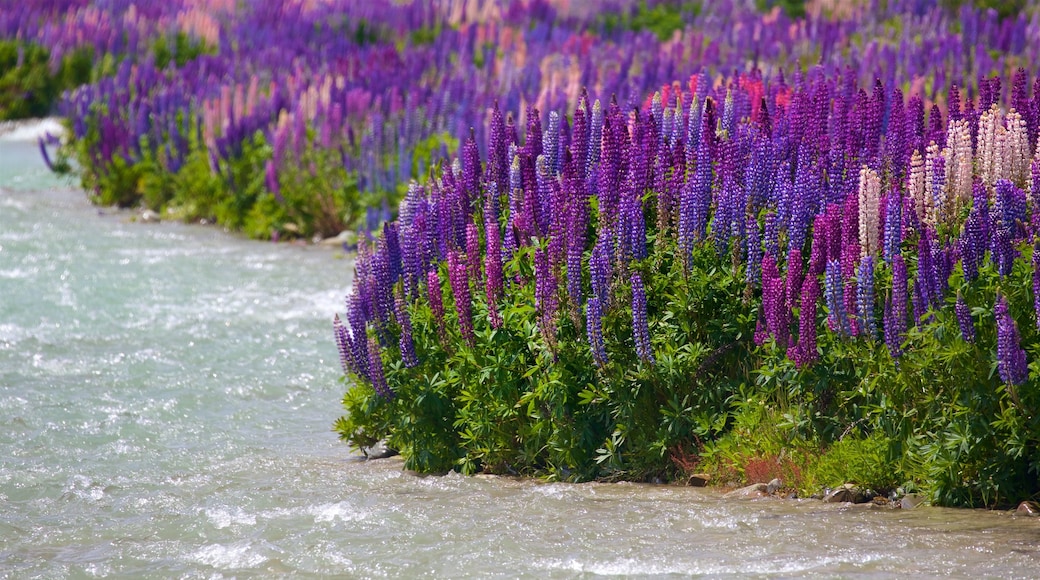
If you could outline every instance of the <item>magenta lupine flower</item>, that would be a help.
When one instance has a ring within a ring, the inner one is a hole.
[[[963,339],[967,342],[974,343],[975,339],[975,329],[970,307],[965,302],[962,295],[958,292],[955,308],[955,312]]]
[[[368,339],[369,377],[373,387],[379,396],[385,399],[392,399],[394,396],[394,392],[387,384],[385,377],[380,345],[374,337]]]
[[[475,337],[472,316],[472,301],[470,291],[466,260],[465,256],[452,250],[449,254],[449,278],[459,322],[460,332],[467,344],[472,347],[475,343]]]
[[[603,367],[607,362],[607,358],[602,331],[602,324],[603,308],[598,297],[594,297],[589,299],[587,303],[586,320],[586,329],[588,338],[594,361],[599,367]]]
[[[497,303],[504,290],[504,279],[502,257],[502,242],[497,220],[485,213],[485,231],[486,245],[484,258],[485,262],[485,292],[491,326],[496,329],[501,327],[502,319],[497,309]],[[488,184],[492,189],[495,186]]]
[[[1006,300],[1003,296],[998,294],[997,301],[994,311],[997,325],[998,339],[997,349],[998,369],[1002,381],[1009,385],[1020,385],[1028,379],[1028,370],[1026,354],[1020,344],[1020,336],[1015,322],[1009,312],[1009,308]]]
[[[650,342],[647,315],[647,298],[641,275],[635,271],[632,275],[632,300],[633,332],[637,353],[640,359],[649,363],[655,363]]]
[[[794,362],[798,368],[803,368],[818,360],[819,356],[816,339],[816,325],[817,303],[820,293],[819,283],[816,277],[810,276],[805,279],[801,289],[798,343],[788,348],[788,358]]]
[[[415,351],[412,326],[406,303],[402,293],[398,293],[395,297],[395,315],[400,328],[399,347],[402,359],[406,367],[410,368],[418,365],[418,361]]]
[[[791,249],[788,254],[787,263],[785,298],[785,305],[786,310],[790,311],[797,306],[797,302],[804,278],[802,254],[800,249]]]
[[[431,268],[427,273],[427,294],[437,331],[442,344],[447,344],[447,337],[445,327],[445,311],[443,303],[441,283],[436,268]]]

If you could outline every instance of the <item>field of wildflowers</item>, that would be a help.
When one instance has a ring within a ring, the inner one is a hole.
[[[56,66],[67,52],[95,45],[93,80],[65,94],[59,106],[71,129],[57,166],[76,170],[97,202],[145,206],[187,219],[209,219],[255,237],[328,236],[359,226],[355,282],[333,330],[349,385],[336,431],[362,449],[385,438],[414,470],[537,474],[562,479],[675,479],[699,469],[733,481],[771,474],[806,492],[851,481],[879,489],[919,489],[941,504],[994,506],[1040,494],[1040,251],[1040,160],[1036,157],[1040,117],[1040,14],[917,2],[809,2],[792,16],[778,9],[752,10],[744,2],[611,4],[591,15],[564,2],[354,2],[343,0],[214,5],[182,0],[148,11],[121,4],[33,3],[0,19],[0,38],[39,38]]]

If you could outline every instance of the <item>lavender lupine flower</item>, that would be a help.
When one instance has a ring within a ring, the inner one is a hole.
[[[368,339],[369,377],[373,387],[378,395],[385,399],[392,399],[394,396],[394,392],[387,384],[385,377],[383,364],[381,354],[381,348],[377,340],[373,337]]]
[[[858,267],[857,276],[857,310],[862,331],[868,340],[873,341],[877,334],[877,329],[874,308],[875,303],[874,284],[874,255],[868,255],[863,257]]]
[[[647,304],[646,293],[640,273],[634,272],[632,276],[632,299],[633,333],[638,356],[645,362],[654,363],[654,359],[650,342],[647,315]]]
[[[998,294],[997,301],[994,311],[997,325],[997,347],[998,369],[1001,380],[1007,385],[1020,385],[1028,379],[1028,370],[1026,354],[1020,344],[1020,336],[1015,322],[1009,312],[1009,307],[1005,298]]]
[[[955,308],[955,312],[963,339],[969,343],[974,343],[975,339],[975,329],[970,307],[965,302],[962,295],[958,292]]]
[[[848,315],[845,309],[844,286],[842,278],[841,265],[838,260],[831,260],[827,262],[825,278],[825,292],[828,311],[827,325],[832,331],[847,337],[850,333],[848,321]]]
[[[402,293],[395,294],[395,315],[400,328],[399,347],[402,359],[406,367],[410,368],[416,366],[419,362],[416,355],[414,344],[412,327],[410,317],[404,297]]]
[[[602,331],[602,318],[603,314],[602,305],[598,297],[593,297],[587,302],[586,321],[586,327],[588,339],[594,360],[598,367],[603,367],[607,362],[607,356]]]
[[[449,279],[451,286],[457,314],[459,319],[460,332],[465,341],[472,347],[475,343],[475,337],[472,316],[472,300],[470,292],[465,255],[452,250],[449,254]]]
[[[788,349],[788,358],[794,362],[798,368],[803,368],[818,360],[816,325],[817,303],[820,293],[819,283],[816,277],[808,276],[802,285],[800,301],[801,307],[799,317],[799,332],[798,343]]]

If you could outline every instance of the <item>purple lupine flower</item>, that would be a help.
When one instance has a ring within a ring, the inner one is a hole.
[[[407,305],[402,292],[395,295],[395,315],[400,328],[399,347],[402,359],[406,367],[413,367],[419,365],[414,346],[413,333],[410,316],[407,310]]]
[[[468,222],[466,226],[466,260],[468,268],[468,275],[478,287],[481,281],[480,258],[480,249],[479,232],[474,222]]]
[[[798,343],[788,349],[788,358],[794,362],[798,368],[803,368],[818,360],[816,325],[817,303],[820,293],[819,283],[816,277],[810,276],[805,279],[801,289]]]
[[[502,258],[502,240],[497,219],[491,215],[484,213],[486,246],[485,251],[485,292],[491,326],[496,329],[501,327],[502,319],[497,309],[497,303],[504,290],[504,278]],[[493,184],[489,184],[489,197],[495,189]]]
[[[745,258],[746,264],[745,275],[746,283],[750,286],[757,284],[761,278],[761,262],[763,258],[763,253],[758,222],[753,215],[749,214],[745,216]]]
[[[646,293],[640,273],[633,272],[631,281],[632,285],[632,302],[633,332],[637,353],[641,360],[653,364],[654,359],[650,342],[647,315],[647,302]]]
[[[857,283],[857,310],[862,330],[869,341],[873,341],[877,335],[877,329],[874,308],[875,303],[874,286],[874,255],[863,256],[858,268]]]
[[[601,308],[608,307],[609,296],[611,288],[613,245],[610,235],[602,232],[593,250],[590,259],[590,275],[592,292],[600,301]]]
[[[767,334],[773,336],[780,348],[787,346],[788,336],[788,310],[785,304],[785,282],[779,273],[775,259],[772,255],[767,253],[762,260],[762,304]]]
[[[1034,242],[1033,249],[1032,258],[1033,274],[1032,287],[1034,298],[1034,310],[1036,314],[1038,328],[1040,328],[1040,237]]]
[[[828,310],[827,325],[830,330],[847,337],[850,333],[848,322],[848,315],[845,309],[844,292],[840,260],[831,260],[827,262],[825,278],[825,293]]]
[[[804,280],[802,253],[800,249],[791,249],[788,254],[787,263],[785,298],[784,308],[789,312],[797,306],[797,302]]]
[[[901,254],[897,253],[892,257],[893,285],[891,298],[885,313],[885,341],[893,358],[898,358],[902,352],[902,341],[907,329],[908,312],[907,311],[908,301],[907,268]]]
[[[440,339],[442,344],[447,344],[447,339],[445,321],[445,311],[443,303],[442,290],[440,280],[436,268],[431,268],[427,273],[427,293],[428,299],[434,318],[434,322]]]
[[[695,242],[705,238],[711,199],[714,127],[713,102],[709,99],[705,105],[704,126],[699,144],[696,150],[696,165],[681,193],[679,204],[679,224],[678,237],[684,260],[690,260]]]
[[[558,111],[550,111],[546,128],[542,138],[542,154],[546,156],[546,161],[550,176],[554,176],[560,173],[559,146],[560,128],[560,117]]]
[[[555,344],[555,334],[557,302],[557,281],[552,268],[548,251],[542,248],[536,248],[535,253],[535,307],[538,313],[539,325],[541,332],[549,344]]]
[[[964,226],[964,230],[959,241],[959,245],[965,281],[972,282],[977,278],[979,267],[981,266],[988,243],[987,239],[988,223],[988,213],[986,205],[988,202],[984,196],[980,199],[976,197],[974,206],[970,212]]]
[[[902,220],[901,216],[902,208],[902,201],[898,191],[892,190],[886,198],[883,234],[883,256],[886,262],[891,263],[893,256],[898,253],[902,240]]]
[[[475,336],[472,317],[472,300],[470,291],[466,260],[465,256],[456,251],[450,251],[449,256],[449,279],[459,320],[460,332],[467,344],[472,347],[475,343]]]
[[[603,367],[607,362],[607,356],[602,331],[602,318],[603,314],[601,301],[596,297],[592,297],[587,301],[586,324],[587,335],[594,360],[598,367]]]
[[[338,314],[334,316],[333,326],[334,336],[336,341],[338,353],[341,365],[346,374],[352,373],[359,374],[355,367],[351,350],[351,344],[352,338],[349,334],[347,329],[343,324]]]
[[[394,396],[394,392],[387,384],[385,377],[380,345],[374,337],[368,339],[367,351],[368,349],[369,370],[370,380],[374,389],[378,395],[385,399],[392,399]]]
[[[1019,238],[1025,233],[1022,227],[1026,221],[1026,197],[1024,192],[1016,187],[1012,182],[1006,179],[998,179],[994,187],[994,215],[999,216],[1000,226],[1009,231],[1012,241]]]
[[[463,206],[468,208],[470,203],[478,197],[479,193],[479,182],[482,171],[479,151],[477,146],[473,129],[471,127],[469,136],[464,144],[461,157],[462,167],[462,181],[461,185],[462,189],[461,193],[465,202]]]
[[[1028,379],[1028,370],[1026,354],[1020,344],[1020,335],[1016,324],[1010,314],[1008,304],[1005,298],[998,294],[997,301],[994,311],[997,325],[998,341],[997,347],[998,369],[1002,381],[1009,385],[1021,385]]]
[[[576,309],[582,303],[582,259],[585,246],[588,226],[588,203],[583,196],[571,201],[568,211],[566,269],[567,279],[567,291],[572,307]]]
[[[975,339],[975,329],[970,307],[965,302],[962,295],[958,292],[957,299],[955,306],[955,312],[963,339],[969,343],[974,343]]]

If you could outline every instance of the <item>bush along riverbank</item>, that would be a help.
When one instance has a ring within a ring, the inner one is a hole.
[[[1006,92],[999,78],[980,79],[977,98],[963,98],[956,86],[945,96],[946,113],[879,81],[867,92],[850,79],[816,71],[789,85],[744,74],[719,81],[696,75],[682,91],[668,89],[632,112],[583,97],[569,120],[551,112],[545,127],[531,110],[523,141],[496,107],[490,118],[488,156],[482,160],[472,137],[462,145],[460,158],[423,185],[413,184],[394,223],[374,242],[361,248],[346,314],[333,325],[343,363],[351,382],[336,429],[343,439],[362,449],[383,438],[418,472],[517,473],[571,480],[673,480],[704,471],[720,482],[781,480],[806,495],[851,481],[882,493],[901,487],[945,506],[1001,506],[1040,492],[1040,402],[1038,354],[1040,163],[1032,160],[1040,100],[1020,70]]]

